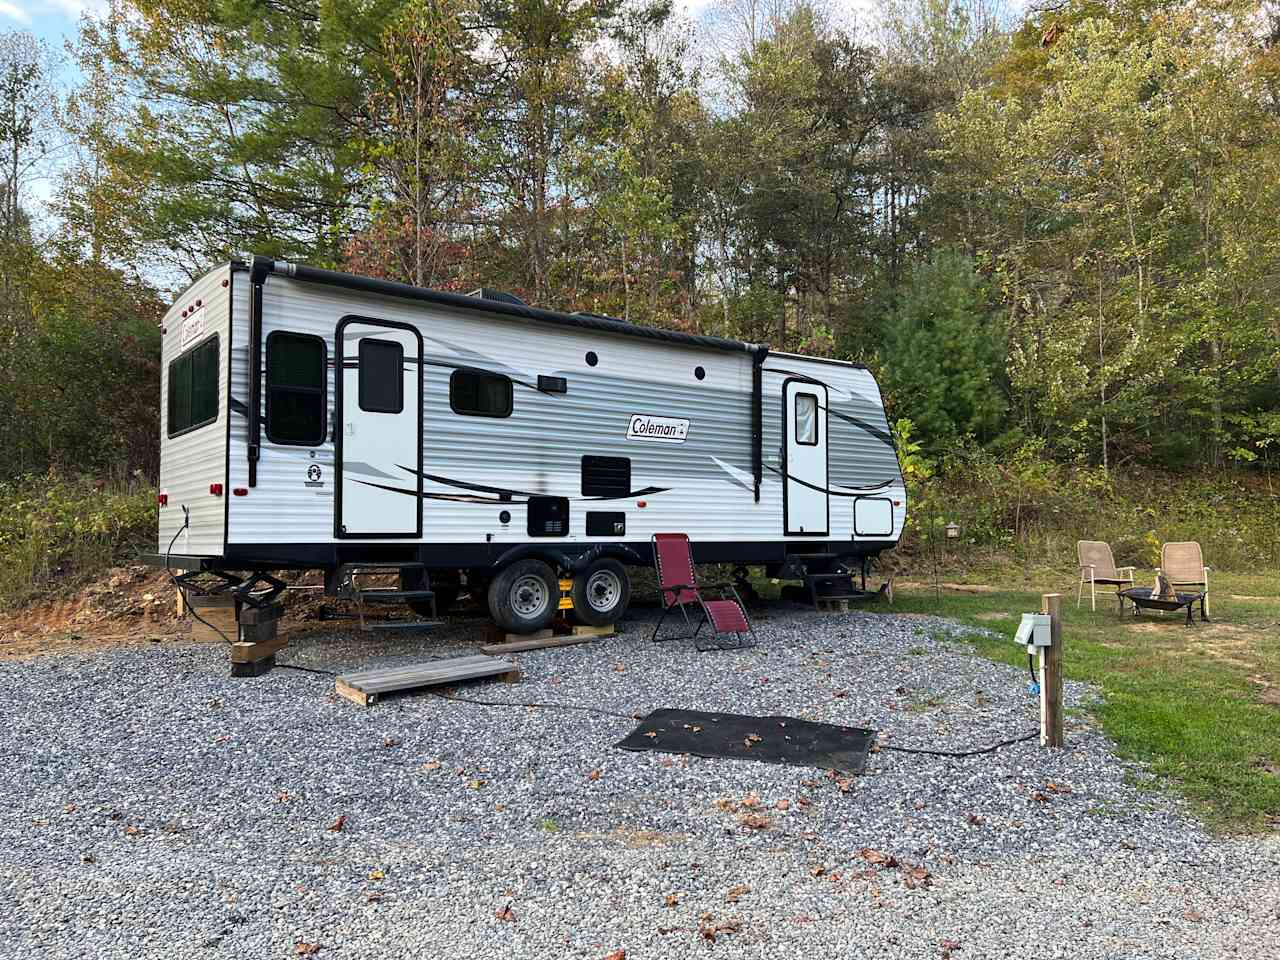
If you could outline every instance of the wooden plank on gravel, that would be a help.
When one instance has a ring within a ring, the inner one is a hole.
[[[520,668],[511,661],[483,655],[474,655],[392,667],[378,668],[344,674],[336,679],[335,690],[338,694],[362,706],[372,705],[382,694],[490,677],[494,677],[505,682],[517,682],[520,678]]]
[[[249,663],[274,655],[287,646],[287,638],[278,636],[272,640],[253,643],[243,642],[236,642],[231,644],[231,663]]]

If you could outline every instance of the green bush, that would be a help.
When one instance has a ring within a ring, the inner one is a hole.
[[[27,476],[0,483],[0,606],[12,606],[59,588],[75,585],[154,540],[157,519],[154,488],[138,475],[114,481],[48,476],[40,477]]]

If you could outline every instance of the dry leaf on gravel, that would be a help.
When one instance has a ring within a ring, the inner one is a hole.
[[[327,829],[333,832],[341,832],[345,827],[347,818],[344,814],[337,816],[337,819],[330,824]]]
[[[726,895],[726,901],[730,903],[737,903],[742,896],[750,892],[751,888],[745,884],[739,884],[731,888]]]
[[[812,866],[809,871],[810,875],[816,878],[824,875],[826,871],[825,866],[821,865]]]
[[[375,869],[368,874],[368,879],[372,881],[380,881],[384,879],[385,875],[384,871],[380,869]]]
[[[624,949],[619,949],[608,954],[603,960],[626,960],[626,953]]]
[[[867,847],[860,850],[860,855],[866,860],[872,863],[890,868],[896,866],[898,862],[894,856],[887,854],[875,849]]]
[[[700,918],[699,933],[703,938],[711,943],[715,943],[718,934],[737,932],[741,927],[741,920],[731,919],[717,922],[708,914]]]
[[[647,731],[644,735],[652,739],[658,736],[657,732],[653,731]]]
[[[295,946],[295,953],[299,956],[310,956],[319,953],[321,946],[319,943],[297,942]]]
[[[967,816],[967,821],[970,825],[977,826],[981,825],[984,821],[982,817],[973,813],[969,813]]]
[[[759,830],[769,829],[772,825],[772,821],[767,817],[757,814],[742,814],[737,817],[737,822],[741,825],[750,829]]]
[[[1073,789],[1069,786],[1050,781],[1047,785],[1047,789],[1052,792],[1065,795],[1073,793]]]
[[[952,953],[961,949],[961,944],[957,941],[949,939],[944,939],[941,941],[942,951],[942,955],[944,959],[950,958]]]
[[[674,894],[667,894],[665,897],[665,905],[669,908],[673,908],[678,905],[679,901],[677,896]]]
[[[593,769],[587,776],[588,781],[599,781],[602,775],[600,769]]]
[[[386,737],[383,743],[383,747],[389,749],[399,746],[400,742],[396,737]]]
[[[504,906],[495,912],[495,917],[500,921],[514,923],[516,919],[515,915],[511,908],[510,904]]]
[[[775,804],[776,809],[783,811],[789,810],[790,804],[790,800],[785,798],[778,800]]]
[[[441,768],[442,764],[440,760],[433,760],[427,762],[422,765],[422,769],[428,772],[437,770]]]

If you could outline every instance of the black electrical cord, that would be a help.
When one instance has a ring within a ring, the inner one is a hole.
[[[1039,736],[1040,732],[1036,731],[1021,737],[1005,740],[982,748],[965,751],[950,751],[900,747],[887,745],[880,745],[877,750],[954,758],[963,758],[992,753],[1003,747],[1031,740]]]
[[[621,713],[583,705],[545,702],[505,701],[481,700],[465,698],[428,691],[438,698],[453,701],[477,705],[543,708],[582,711],[618,718],[633,720],[642,719],[642,715]]]
[[[306,667],[297,665],[277,663],[274,665],[276,669],[287,669],[329,677],[337,677],[337,672],[314,668]]]
[[[170,564],[171,552],[178,536],[189,527],[189,509],[183,504],[184,522],[171,539],[165,554],[165,569],[170,580],[183,597],[184,606],[194,618],[216,633],[230,646],[233,642],[221,629],[210,623],[198,614],[190,601],[188,590],[183,584],[179,582],[173,572]]]
[[[1033,662],[1034,659],[1033,654],[1028,653],[1028,668],[1032,684],[1038,685],[1038,679],[1035,673]]]

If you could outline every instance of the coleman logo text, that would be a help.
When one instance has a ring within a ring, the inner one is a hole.
[[[691,421],[687,419],[637,414],[630,417],[627,435],[627,440],[664,443],[683,443],[687,437]]]

